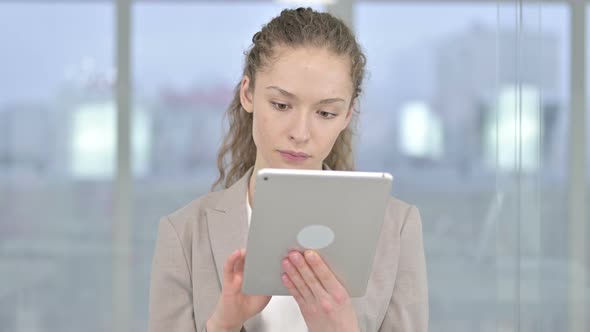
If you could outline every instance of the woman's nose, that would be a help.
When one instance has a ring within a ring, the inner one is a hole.
[[[310,117],[306,114],[302,114],[297,116],[297,117],[294,121],[293,125],[290,130],[289,135],[291,140],[295,141],[298,144],[307,142],[310,138],[311,133],[310,130]]]

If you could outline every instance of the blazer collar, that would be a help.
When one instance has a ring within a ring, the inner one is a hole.
[[[247,189],[252,171],[251,167],[238,181],[228,188],[223,191],[220,198],[214,207],[206,209],[207,217],[207,225],[219,282],[221,287],[223,279],[223,267],[226,260],[232,252],[238,249],[246,247],[248,230],[246,200],[247,196]]]
[[[247,189],[253,168],[250,168],[241,179],[221,193],[222,196],[214,207],[206,209],[207,222],[210,241],[217,273],[219,288],[221,290],[223,283],[223,271],[224,263],[232,252],[238,249],[246,247],[248,230],[246,201],[247,197]],[[258,314],[245,322],[243,331],[255,331],[259,330],[262,323]]]

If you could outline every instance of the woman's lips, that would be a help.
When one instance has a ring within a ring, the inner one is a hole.
[[[285,160],[292,162],[302,162],[306,160],[310,157],[308,154],[302,152],[298,152],[286,150],[279,150],[281,157]]]

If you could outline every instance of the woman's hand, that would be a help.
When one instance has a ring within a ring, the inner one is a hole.
[[[245,250],[241,249],[234,252],[229,256],[224,265],[224,271],[222,293],[218,302],[214,313],[207,323],[207,332],[224,331],[239,331],[246,320],[262,311],[269,302],[272,296],[253,296],[244,294],[241,290],[243,281],[244,266],[245,260]]]
[[[282,267],[285,272],[282,277],[282,281],[298,304],[310,332],[349,331],[359,331],[358,322],[349,294],[322,259],[315,251],[307,250],[304,255],[296,251],[292,251],[282,262]]]

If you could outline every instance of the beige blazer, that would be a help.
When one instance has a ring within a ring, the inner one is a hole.
[[[228,189],[206,194],[177,211],[161,219],[152,266],[149,309],[149,332],[201,332],[206,330],[206,322],[213,312],[219,297],[223,278],[223,265],[227,258],[234,250],[246,247],[248,226],[247,222],[246,191],[252,169]],[[362,331],[427,332],[429,314],[426,270],[423,246],[421,220],[417,208],[392,197],[388,205],[366,294],[362,297],[352,299]],[[242,331],[253,332],[260,330],[260,314],[245,322]]]

